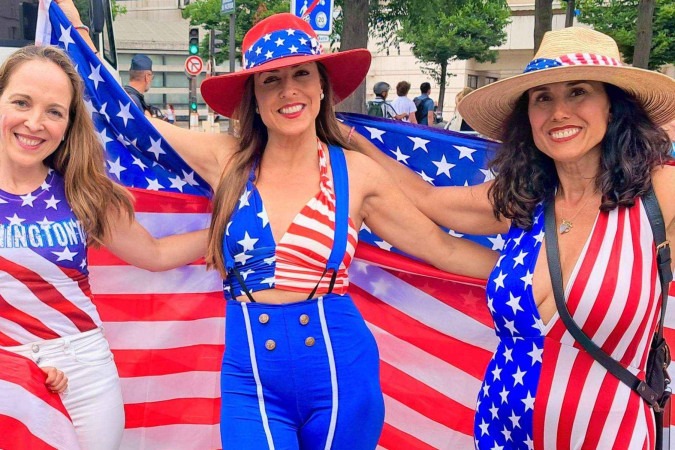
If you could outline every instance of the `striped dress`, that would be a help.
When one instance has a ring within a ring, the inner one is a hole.
[[[328,175],[328,151],[319,141],[317,148],[319,159],[320,179],[319,190],[298,213],[278,243],[274,239],[262,198],[255,186],[255,170],[251,175],[226,228],[224,243],[224,252],[233,255],[235,267],[239,270],[250,292],[275,288],[296,292],[311,292],[318,283],[317,296],[328,292],[331,274],[322,277],[333,246],[335,230],[335,196],[332,182]],[[358,240],[358,234],[353,222],[349,217],[348,225],[347,248],[338,272],[333,292],[337,294],[345,294],[349,284],[347,270],[352,260]],[[240,296],[244,293],[235,276],[229,274],[223,285],[226,299]]]
[[[488,281],[487,299],[500,343],[487,369],[479,396],[474,426],[476,449],[511,449],[542,450],[571,449],[653,449],[655,425],[652,412],[640,397],[601,366],[574,340],[557,314],[545,325],[540,318],[532,292],[532,278],[544,237],[544,208],[540,205],[535,212],[535,223],[530,231],[512,228],[501,256]],[[565,289],[565,296],[571,315],[584,332],[606,352],[642,379],[652,335],[658,319],[660,291],[652,232],[642,202],[631,208],[620,208],[599,214]]]

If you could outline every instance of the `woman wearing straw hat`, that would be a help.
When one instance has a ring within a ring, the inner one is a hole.
[[[349,95],[365,78],[371,59],[369,51],[360,49],[331,54],[323,53],[314,31],[302,20],[290,14],[276,14],[256,24],[244,37],[244,71],[206,79],[200,87],[204,99],[218,114],[239,119],[238,136],[197,133],[156,122],[157,127],[197,172],[214,187],[214,208],[206,261],[224,276],[224,291],[227,302],[226,350],[222,367],[221,431],[223,448],[375,449],[383,424],[383,398],[379,383],[378,352],[373,337],[349,296],[347,271],[357,243],[357,232],[364,223],[391,243],[442,268],[473,276],[487,276],[497,254],[443,233],[410,202],[380,166],[358,152],[343,152],[351,137],[340,128],[332,106]],[[476,259],[468,264],[456,255],[476,251]]]
[[[522,74],[484,87],[466,96],[459,106],[461,114],[477,132],[502,142],[491,165],[496,180],[473,187],[434,188],[369,145],[364,137],[355,138],[360,149],[382,162],[394,174],[420,209],[436,222],[463,233],[509,233],[505,247],[487,282],[487,299],[500,343],[486,372],[478,400],[474,429],[477,449],[511,449],[596,448],[609,449],[654,448],[655,418],[646,401],[606,370],[572,338],[558,314],[543,241],[551,241],[544,231],[544,209],[552,204],[567,306],[574,320],[603,351],[643,378],[649,345],[659,317],[661,287],[656,268],[654,240],[642,198],[652,185],[665,220],[668,238],[675,239],[675,167],[663,165],[670,160],[670,142],[659,127],[675,117],[675,80],[654,72],[622,66],[615,41],[603,34],[585,28],[569,28],[547,33],[535,58]]]

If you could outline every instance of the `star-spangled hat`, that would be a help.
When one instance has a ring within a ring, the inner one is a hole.
[[[244,69],[238,72],[207,78],[201,85],[201,94],[207,104],[216,112],[230,118],[241,101],[246,80],[253,74],[311,62],[321,62],[326,68],[335,97],[336,104],[352,93],[364,79],[370,66],[371,54],[367,49],[356,49],[333,53],[324,53],[315,31],[304,20],[290,13],[280,13],[269,17],[256,24],[246,33],[242,45]]]
[[[517,101],[524,92],[531,88],[557,82],[576,81],[598,81],[614,85],[634,96],[655,124],[662,125],[675,118],[675,80],[658,72],[621,65],[621,58],[616,42],[607,35],[587,28],[577,27],[570,27],[559,30],[547,32],[544,37],[537,53],[522,74],[493,83],[476,90],[466,96],[458,106],[459,112],[472,128],[483,135],[496,140],[501,139],[506,119],[512,112]]]

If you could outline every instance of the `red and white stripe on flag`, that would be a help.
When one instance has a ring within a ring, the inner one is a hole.
[[[386,409],[385,425],[379,447],[383,449],[468,449],[473,447],[473,418],[476,398],[484,372],[496,343],[491,319],[485,303],[484,282],[448,274],[401,256],[366,245],[360,245],[350,271],[350,292],[378,342],[381,361],[381,377]],[[103,250],[89,252],[92,288],[121,375],[127,421],[122,448],[165,449],[220,449],[219,426],[219,375],[222,353],[225,320],[220,278],[215,271],[206,271],[203,262],[161,273],[152,273],[129,266]],[[209,219],[207,200],[201,197],[136,190],[138,220],[157,236],[206,227]],[[675,338],[675,308],[671,308],[667,321],[666,335],[672,343]]]
[[[28,449],[37,450],[60,449],[79,449],[73,425],[64,407],[58,394],[51,393],[45,385],[45,375],[33,361],[22,356],[0,349],[0,449]]]

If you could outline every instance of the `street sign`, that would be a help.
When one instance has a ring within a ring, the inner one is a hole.
[[[331,34],[333,21],[333,0],[291,0],[291,13],[308,21],[317,34]]]
[[[235,12],[235,0],[222,0],[221,5],[221,13],[224,14],[230,14]]]
[[[188,76],[197,76],[202,72],[203,68],[203,60],[198,56],[193,55],[186,58],[184,66],[185,71]]]

